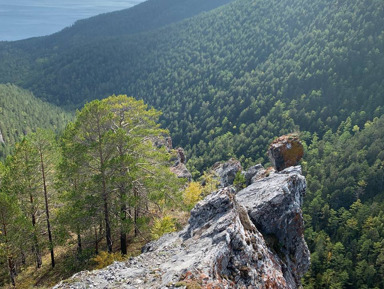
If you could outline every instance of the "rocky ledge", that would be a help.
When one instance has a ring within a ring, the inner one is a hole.
[[[55,286],[55,288],[200,288],[299,288],[301,278],[308,269],[310,262],[308,249],[303,237],[303,221],[300,207],[306,186],[305,178],[301,174],[300,166],[288,168],[278,173],[274,172],[257,180],[237,194],[232,187],[226,187],[214,192],[198,203],[192,211],[188,226],[180,232],[165,235],[160,239],[145,246],[141,255],[124,262],[117,262],[101,270],[89,272],[81,272]]]

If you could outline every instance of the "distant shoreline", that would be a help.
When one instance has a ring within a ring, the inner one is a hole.
[[[48,0],[35,0],[32,4],[30,0],[20,0],[16,3],[12,0],[5,0],[6,3],[0,4],[0,41],[14,41],[34,37],[49,35],[57,32],[73,24],[78,20],[88,18],[100,14],[129,8],[144,1],[145,0],[128,0],[130,1],[118,0],[99,1],[83,0],[80,2],[72,0],[57,0],[53,2]]]

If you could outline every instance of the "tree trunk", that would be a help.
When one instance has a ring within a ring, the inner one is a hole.
[[[137,237],[139,233],[137,225],[137,223],[139,215],[139,210],[138,193],[137,191],[134,187],[134,196],[135,200],[134,213],[134,226],[135,228],[134,232],[134,236]]]
[[[122,196],[121,201],[122,201],[121,208],[121,223],[120,234],[121,252],[124,255],[128,254],[127,253],[127,236],[125,227],[125,223],[127,218],[127,212],[126,214],[127,207],[125,203],[125,197]],[[124,190],[122,190],[122,193],[125,193]]]
[[[109,216],[108,207],[108,202],[107,193],[105,192],[103,193],[104,209],[104,216],[106,228],[106,235],[107,249],[110,254],[112,251],[112,243],[111,232]],[[105,187],[105,181],[103,177],[103,187]]]
[[[26,256],[23,248],[21,246],[20,250],[21,254],[21,261],[22,265],[26,265]]]
[[[121,242],[121,254],[123,255],[127,255],[127,234],[125,232],[121,232],[120,240]]]
[[[41,268],[42,264],[42,259],[39,245],[38,240],[36,229],[36,218],[35,214],[33,210],[34,206],[34,202],[32,194],[30,194],[30,201],[32,209],[31,217],[33,229],[33,242],[34,240],[33,249],[34,254],[35,252],[36,262],[36,266],[37,268]]]
[[[35,254],[36,262],[36,266],[37,268],[41,268],[42,264],[42,258],[39,243],[38,245],[38,240],[36,230],[34,229],[33,237],[34,241],[33,250]]]
[[[7,257],[8,268],[11,281],[13,287],[15,287],[15,278],[17,275],[16,269],[13,260],[12,256],[10,255],[9,242],[7,234],[7,226],[5,221],[3,221],[2,226],[3,232],[5,239],[5,245]]]
[[[51,264],[53,269],[55,266],[55,262],[54,253],[52,236],[50,222],[49,210],[48,201],[48,194],[46,181],[44,163],[42,151],[41,153],[40,151],[41,168],[43,183],[44,192],[45,204],[46,217],[48,234],[49,242],[50,246]]]
[[[77,234],[77,253],[78,257],[80,257],[82,253],[82,246],[81,235],[79,231]]]
[[[99,252],[98,243],[99,243],[98,238],[97,228],[96,227],[94,228],[95,234],[95,253],[97,256]]]
[[[8,265],[9,271],[11,282],[13,287],[15,287],[16,283],[15,284],[15,279],[17,275],[15,265],[13,261],[13,258],[10,256],[8,256]]]
[[[107,249],[110,254],[112,251],[112,245],[111,230],[109,217],[108,200],[108,196],[106,180],[104,164],[104,159],[102,147],[102,138],[100,130],[100,127],[98,127],[99,152],[100,168],[100,172],[102,179],[102,194],[104,205],[104,217],[106,229],[106,237]]]

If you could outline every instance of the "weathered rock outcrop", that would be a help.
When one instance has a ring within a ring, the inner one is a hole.
[[[268,177],[261,178],[248,187],[236,194],[232,187],[226,187],[210,194],[192,210],[188,226],[180,232],[165,235],[160,239],[145,246],[141,255],[124,262],[117,262],[104,269],[90,272],[81,272],[56,286],[55,289],[64,288],[261,288],[291,289],[300,287],[300,279],[309,266],[309,253],[303,237],[303,222],[300,207],[306,186],[305,180],[300,171],[300,167],[286,169],[279,173],[270,173]]]
[[[152,137],[150,138],[153,143],[153,145],[159,148],[165,147],[168,152],[170,152],[173,148],[172,142],[172,138],[169,136],[155,136],[157,137]]]
[[[192,176],[186,166],[186,158],[185,153],[183,149],[179,147],[176,151],[177,155],[177,160],[176,158],[174,165],[169,169],[180,178],[185,178],[189,180],[187,181],[191,181],[192,180]]]
[[[151,139],[154,145],[158,148],[162,148],[164,147],[167,151],[168,152],[173,154],[173,156],[170,161],[174,161],[174,163],[170,168],[170,169],[176,176],[180,178],[184,178],[190,181],[192,180],[192,176],[186,166],[186,158],[184,150],[180,147],[174,150],[173,147],[172,142],[172,138],[169,136],[159,136],[151,138]]]
[[[247,169],[247,171],[243,172],[243,174],[245,178],[246,186],[248,186],[253,183],[257,181],[259,179],[263,177],[266,172],[266,171],[262,165],[261,164],[257,164]]]
[[[0,131],[0,143],[4,144],[5,143],[1,130]]]
[[[298,137],[293,134],[282,136],[273,141],[268,150],[268,155],[271,162],[277,171],[280,171],[291,166],[296,166],[303,156],[304,152],[303,146]]]
[[[272,249],[285,261],[282,270],[286,281],[291,284],[299,284],[301,276],[309,269],[309,251],[303,237],[304,227],[301,210],[302,200],[305,193],[306,185],[305,179],[301,174],[301,166],[288,168],[279,173],[273,173],[268,176],[256,182],[239,192],[236,196],[238,202],[245,206],[252,221],[263,235],[268,245]]]
[[[242,171],[242,167],[240,161],[239,161],[235,159],[230,159],[229,161],[222,163],[219,162],[214,165],[212,169],[218,177],[220,182],[220,187],[226,187],[233,184],[234,181],[237,173]]]

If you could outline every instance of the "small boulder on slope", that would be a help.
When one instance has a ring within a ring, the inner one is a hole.
[[[299,137],[293,134],[285,135],[278,138],[273,141],[268,150],[268,156],[272,164],[278,172],[291,166],[296,166],[303,156],[304,152],[303,146],[299,139]]]
[[[179,147],[176,151],[177,157],[177,158],[174,164],[170,169],[177,177],[181,178],[185,178],[189,181],[193,180],[192,179],[192,175],[189,171],[186,166],[186,158],[185,153],[183,149]]]

